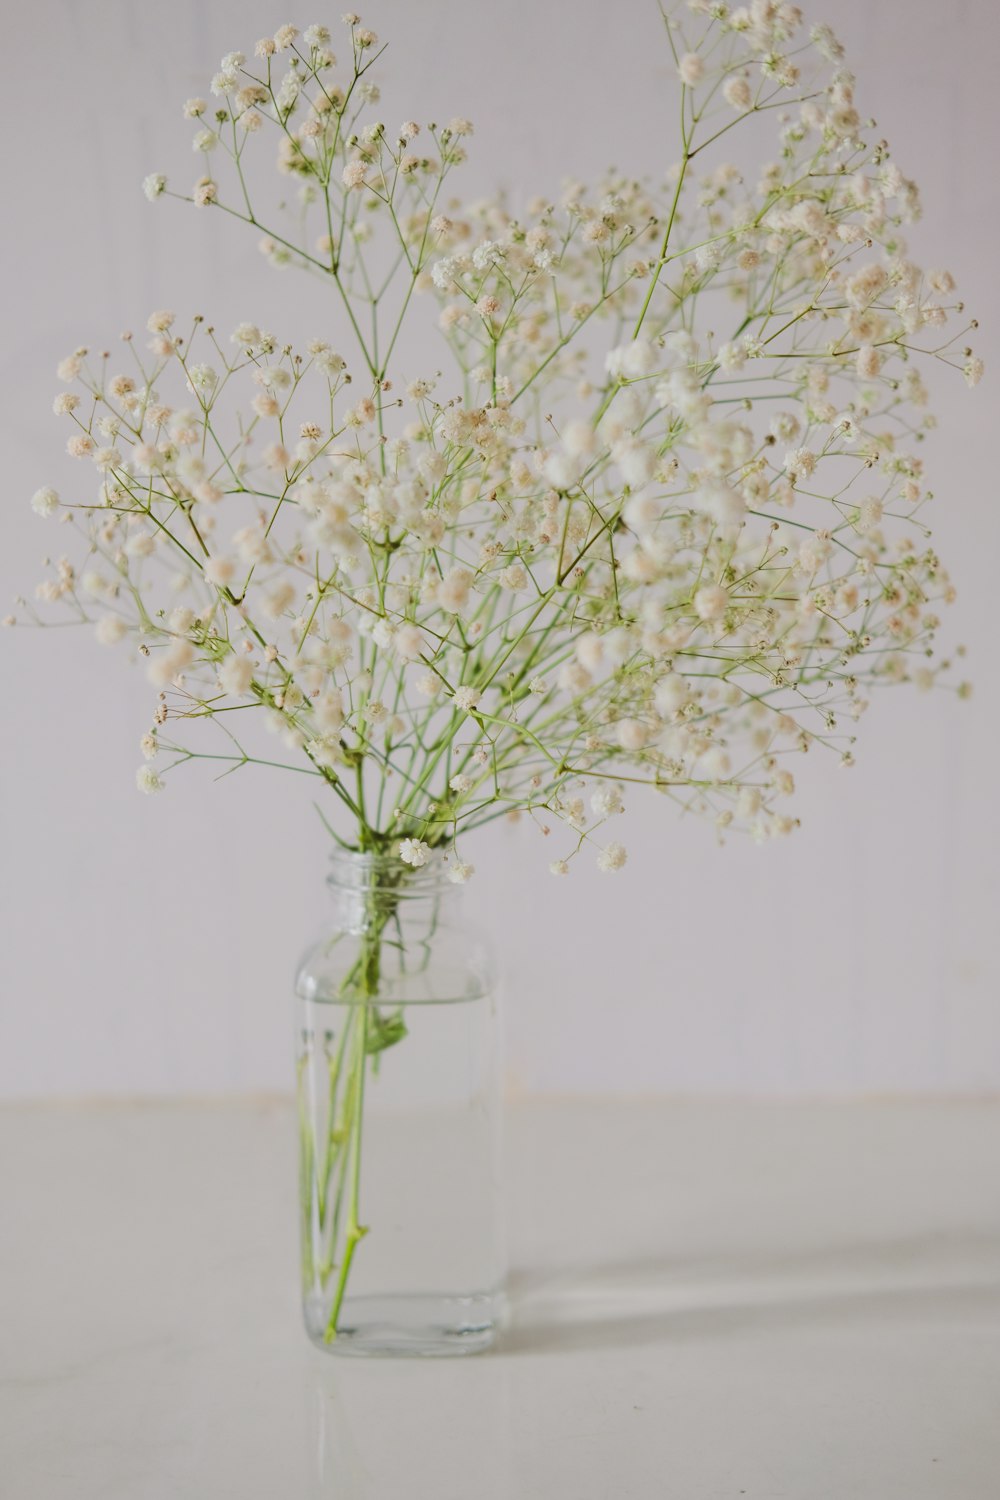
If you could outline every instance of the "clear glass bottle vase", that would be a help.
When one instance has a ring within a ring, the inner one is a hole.
[[[438,859],[416,870],[389,856],[335,852],[328,881],[334,906],[321,935],[302,958],[296,981],[302,1276],[305,1323],[311,1340],[331,1353],[442,1354],[476,1352],[492,1344],[503,1314],[505,1262],[500,1176],[501,1042],[494,966],[487,947],[462,919],[462,890]]]

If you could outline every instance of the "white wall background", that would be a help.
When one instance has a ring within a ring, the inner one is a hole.
[[[831,0],[814,18],[833,22],[860,77],[861,101],[924,190],[925,218],[910,236],[918,260],[951,268],[983,325],[978,342],[995,375],[971,394],[957,378],[935,380],[940,430],[926,455],[937,499],[936,537],[961,591],[948,631],[969,644],[974,700],[888,694],[863,722],[858,769],[846,774],[816,756],[799,766],[801,833],[765,849],[736,840],[720,851],[707,824],[679,823],[654,799],[626,830],[632,856],[625,875],[552,881],[538,835],[505,827],[479,848],[470,902],[499,936],[507,966],[511,1082],[533,1090],[792,1092],[985,1091],[1000,1089],[996,613],[1000,529],[995,464],[1000,186],[995,78],[1000,12],[993,0]],[[3,632],[0,1096],[285,1089],[290,1077],[289,978],[296,955],[323,915],[324,834],[305,796],[278,773],[244,771],[216,786],[197,768],[155,800],[137,796],[133,776],[150,697],[142,675],[74,630]],[[306,283],[268,271],[241,226],[173,204],[147,205],[137,186],[148,170],[196,176],[179,102],[206,89],[218,58],[290,18],[304,25],[327,15],[278,13],[270,0],[37,0],[31,8],[8,7],[4,189],[6,220],[2,334],[4,486],[0,605],[36,583],[40,556],[59,541],[26,504],[37,485],[59,481],[63,428],[50,413],[56,360],[82,342],[99,346],[161,305],[208,313],[224,328],[243,318],[338,339],[335,309],[309,309]],[[654,172],[672,157],[673,79],[653,0],[506,0],[381,0],[364,18],[392,43],[386,67],[399,117],[468,114],[478,123],[466,191],[500,182],[552,192],[564,174],[592,175],[611,161]]]

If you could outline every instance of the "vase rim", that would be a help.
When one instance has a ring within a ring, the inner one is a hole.
[[[415,867],[406,863],[396,854],[372,851],[361,851],[335,847],[329,853],[330,867],[326,883],[336,888],[359,889],[385,888],[416,895],[428,894],[445,888],[457,890],[450,878],[451,866],[442,850],[433,850],[425,865]]]

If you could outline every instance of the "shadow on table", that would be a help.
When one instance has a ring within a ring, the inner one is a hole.
[[[977,1231],[959,1231],[795,1251],[718,1256],[685,1261],[655,1256],[547,1271],[517,1270],[511,1276],[512,1321],[497,1352],[502,1355],[653,1346],[662,1342],[709,1339],[872,1320],[935,1320],[1000,1305],[1000,1238]]]

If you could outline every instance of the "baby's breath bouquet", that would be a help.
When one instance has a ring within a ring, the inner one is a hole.
[[[298,351],[254,322],[228,330],[159,310],[114,359],[77,349],[58,368],[67,389],[54,401],[85,474],[65,497],[41,488],[32,504],[65,522],[78,554],[58,559],[37,593],[93,626],[99,642],[140,652],[156,695],[137,785],[158,793],[187,761],[277,765],[310,776],[332,838],[353,851],[396,860],[400,879],[439,862],[458,884],[472,875],[469,834],[501,816],[526,813],[547,834],[551,872],[563,877],[587,850],[606,873],[627,862],[613,823],[635,787],[763,841],[794,829],[792,757],[817,747],[852,764],[855,725],[877,683],[931,685],[946,665],[933,654],[939,607],[954,593],[922,520],[929,497],[918,447],[931,424],[921,366],[934,357],[976,383],[981,373],[950,273],[916,266],[903,237],[918,213],[918,192],[855,104],[854,83],[829,27],[806,28],[796,5],[759,0],[744,8],[691,0],[661,17],[676,73],[677,135],[657,182],[617,174],[520,203],[455,195],[473,125],[381,122],[375,67],[385,48],[353,13],[335,44],[326,26],[292,27],[224,58],[205,98],[184,104],[205,169],[187,193],[152,174],[144,192],[244,221],[271,265],[301,268],[329,292],[320,336]],[[333,1202],[339,1159],[360,1136],[365,1059],[400,1037],[366,1005],[336,1074],[348,1102],[320,1191]],[[392,902],[377,913],[349,984],[375,999]],[[765,130],[769,160],[754,174],[733,163],[735,133]],[[254,171],[275,166],[288,182],[288,212],[265,212]],[[338,1306],[360,1229],[355,1203],[326,1269],[338,1266]],[[402,330],[426,328],[423,363],[399,369]]]

